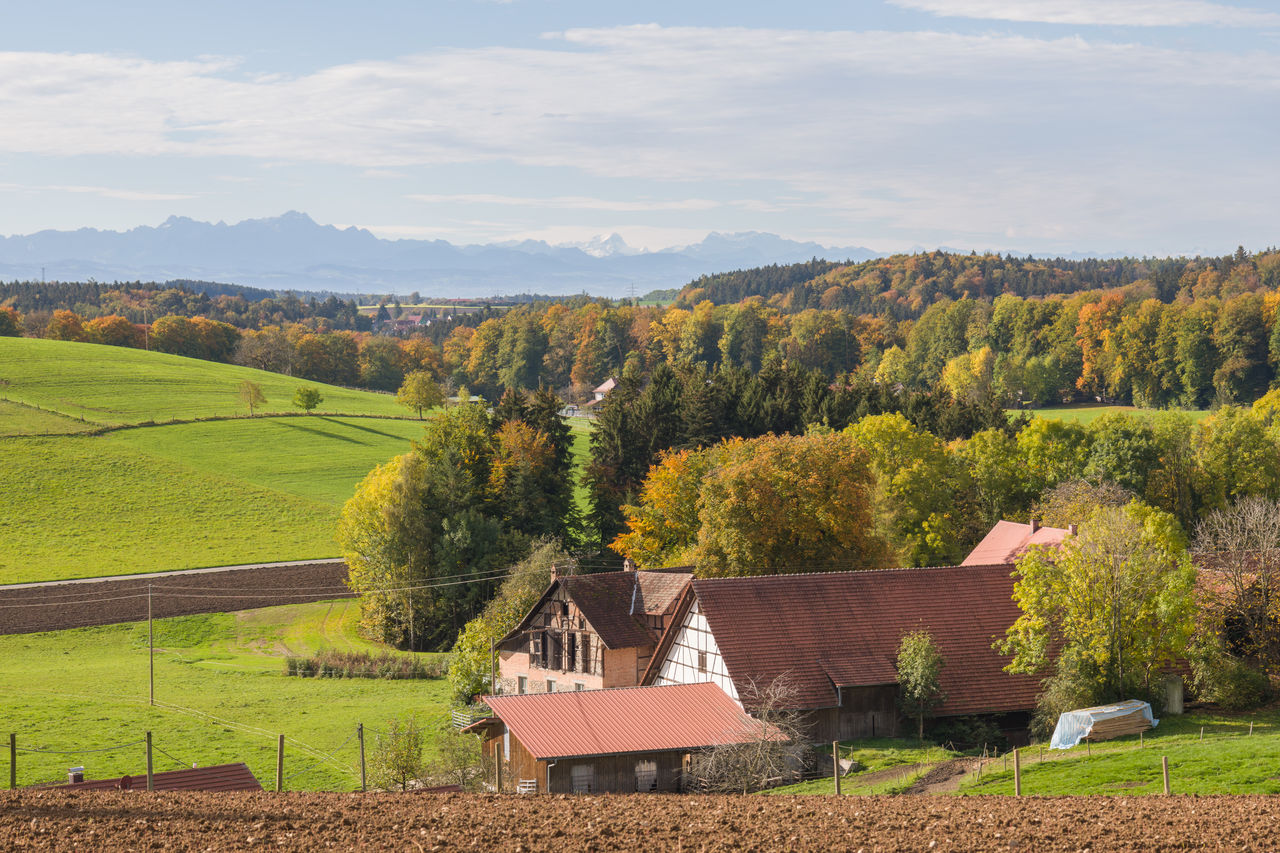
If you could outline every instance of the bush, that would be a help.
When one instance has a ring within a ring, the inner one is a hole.
[[[1266,702],[1272,695],[1271,685],[1267,676],[1244,661],[1228,654],[1218,648],[1209,646],[1195,649],[1191,655],[1194,689],[1199,698],[1213,703],[1225,710],[1240,711],[1258,707]]]
[[[926,728],[926,732],[930,740],[941,745],[948,745],[958,750],[979,749],[986,745],[1005,751],[1008,747],[1008,743],[996,721],[987,716],[966,716],[936,720]]]
[[[323,650],[310,657],[287,657],[285,663],[285,674],[290,676],[309,677],[406,679],[426,679],[443,677],[448,667],[448,659],[440,658],[425,662],[413,657],[395,655],[385,652],[376,656],[366,652],[343,652],[335,650]]]

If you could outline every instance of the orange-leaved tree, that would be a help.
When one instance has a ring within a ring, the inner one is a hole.
[[[669,454],[651,470],[638,506],[624,508],[629,529],[611,545],[646,567],[692,562],[699,576],[730,576],[881,567],[890,561],[890,550],[873,529],[871,499],[874,482],[865,453],[845,433],[815,432],[804,436],[770,435],[748,440],[733,439],[701,451]]]

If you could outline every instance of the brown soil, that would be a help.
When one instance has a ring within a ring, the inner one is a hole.
[[[0,793],[0,850],[323,850],[447,850],[560,851],[572,850],[757,851],[796,850],[1070,851],[1273,850],[1280,847],[1280,797],[1228,797],[930,798],[738,797],[656,795],[598,796],[267,794],[233,794],[18,791]]]
[[[353,597],[345,582],[348,567],[340,560],[299,563],[168,574],[147,578],[117,578],[95,581],[52,583],[45,585],[0,587],[0,634],[15,634],[146,620],[150,585],[154,618],[204,613],[225,612],[284,604]]]

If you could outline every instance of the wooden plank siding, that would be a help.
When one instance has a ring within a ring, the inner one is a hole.
[[[514,793],[520,780],[534,780],[538,794],[547,792],[548,769],[550,769],[551,793],[574,793],[573,770],[574,766],[590,768],[591,786],[590,793],[637,793],[639,762],[652,762],[656,771],[656,792],[677,792],[681,790],[687,751],[672,751],[564,759],[554,762],[536,760],[515,736],[509,736],[504,726],[498,725],[492,730],[496,733],[483,742],[483,751],[490,759],[502,760],[502,792]]]
[[[834,740],[843,741],[876,737],[896,737],[899,730],[899,711],[897,705],[897,685],[840,689],[842,703],[838,706],[813,710],[806,715],[811,740],[818,743],[829,743]]]

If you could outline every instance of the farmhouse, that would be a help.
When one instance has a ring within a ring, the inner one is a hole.
[[[962,562],[964,566],[976,565],[1013,564],[1031,546],[1060,546],[1068,535],[1074,535],[1077,531],[1074,523],[1067,529],[1041,526],[1034,518],[1028,525],[1005,520],[998,521]]]
[[[633,570],[563,577],[555,573],[545,594],[517,626],[496,644],[503,693],[545,693],[637,685],[664,630],[671,621],[680,595],[688,586],[692,576],[687,569],[659,570],[639,572]]]
[[[485,696],[484,700],[494,715],[463,730],[483,734],[485,754],[500,761],[505,770],[501,789],[523,792],[580,793],[668,792],[681,790],[687,763],[694,752],[717,745],[752,741],[760,737],[760,724],[749,719],[738,704],[712,683],[654,686],[550,694]]]
[[[812,739],[822,741],[898,735],[896,652],[903,635],[916,629],[930,631],[945,661],[940,680],[947,699],[935,712],[940,716],[1003,715],[1008,728],[1022,728],[1035,704],[1039,686],[1036,678],[1003,672],[1007,660],[991,646],[1018,617],[1008,564],[995,565],[862,571],[694,580],[679,601],[673,620],[642,677],[643,685],[667,685],[712,682],[750,709],[751,692],[781,678],[796,692],[791,706],[809,712]]]

